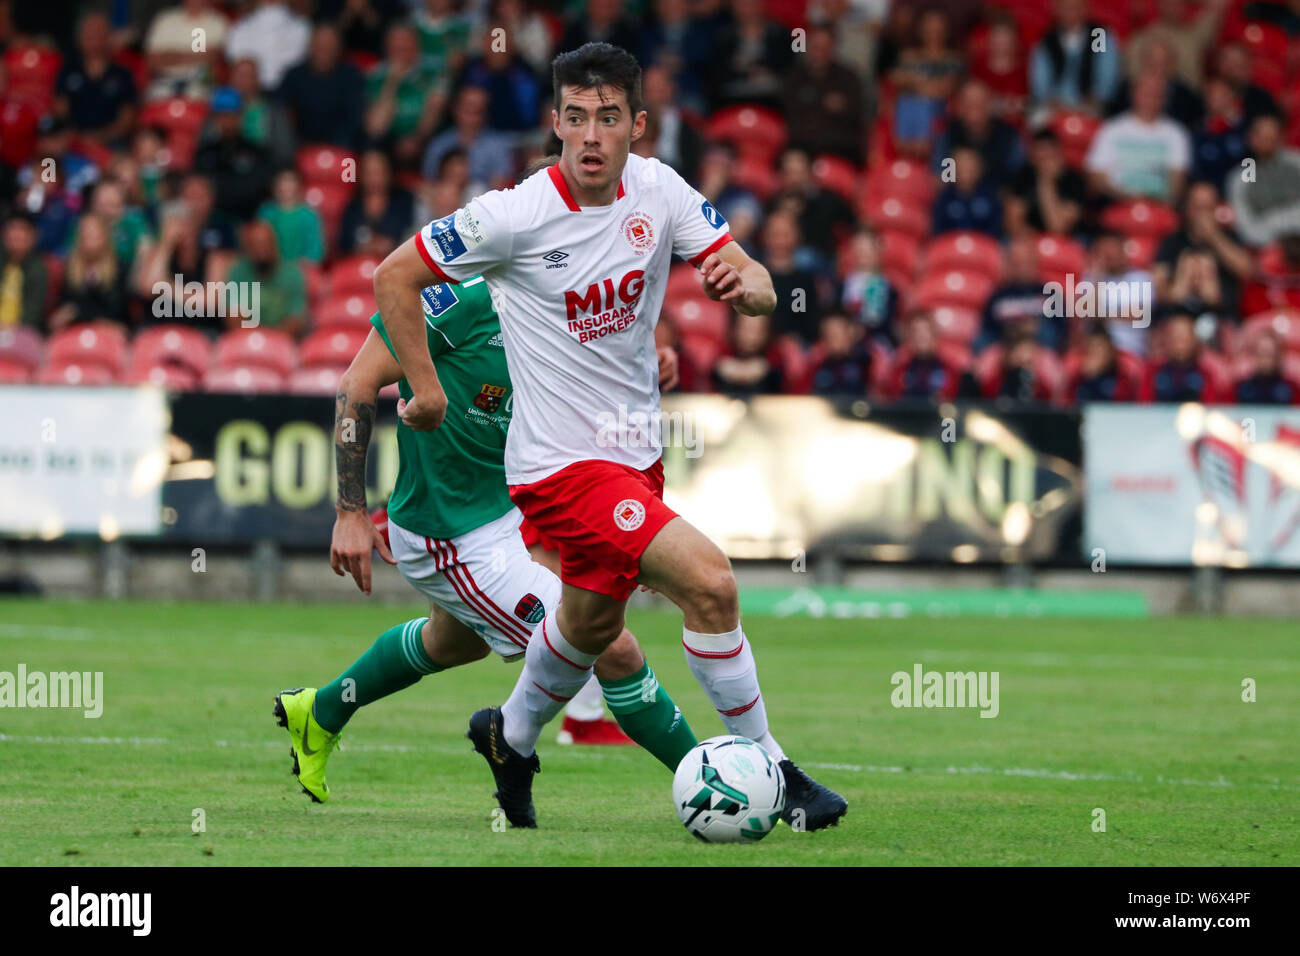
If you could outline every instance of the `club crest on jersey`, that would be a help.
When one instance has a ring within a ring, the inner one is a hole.
[[[621,230],[625,239],[637,255],[644,255],[653,249],[655,242],[655,234],[651,218],[648,214],[638,210],[631,213],[625,217],[621,225]]]
[[[484,383],[479,394],[474,398],[473,403],[476,407],[489,414],[495,413],[501,405],[501,401],[508,389],[504,386],[495,385]]]
[[[517,617],[529,624],[537,624],[546,616],[546,609],[542,601],[532,593],[527,593],[517,602],[514,612]]]
[[[643,524],[645,517],[645,507],[641,502],[635,499],[625,499],[617,504],[614,510],[614,522],[622,531],[634,531]]]

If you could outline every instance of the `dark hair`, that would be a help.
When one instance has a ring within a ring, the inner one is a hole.
[[[633,117],[643,109],[641,86],[641,68],[635,57],[622,48],[603,42],[589,42],[575,50],[558,54],[552,62],[554,104],[556,109],[560,110],[562,87],[569,86],[581,89],[594,89],[601,94],[606,86],[622,91],[626,95]]]
[[[560,157],[555,154],[551,153],[535,158],[529,162],[521,173],[516,184],[521,183],[528,178],[540,171],[554,165],[559,161]]]

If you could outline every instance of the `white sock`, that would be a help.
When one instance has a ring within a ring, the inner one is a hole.
[[[603,691],[599,681],[593,674],[587,682],[569,702],[564,708],[565,717],[571,719],[582,722],[591,722],[599,720],[605,716]]]
[[[577,694],[592,675],[592,665],[598,655],[585,654],[572,646],[560,633],[556,620],[556,611],[552,610],[534,633],[526,651],[523,669],[510,696],[503,706],[504,733],[507,743],[523,756],[531,756],[544,725],[556,716],[566,703]]]
[[[760,744],[776,762],[785,759],[785,753],[769,732],[765,708],[758,682],[755,660],[740,626],[724,634],[702,634],[683,628],[683,639],[688,665],[716,709],[729,733],[746,737]]]

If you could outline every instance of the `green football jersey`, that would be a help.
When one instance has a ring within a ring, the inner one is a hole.
[[[446,539],[463,534],[502,516],[512,507],[504,476],[504,451],[513,397],[499,322],[483,277],[477,276],[457,285],[439,284],[422,290],[429,349],[449,404],[443,423],[434,431],[416,431],[398,421],[399,466],[388,508],[390,519],[403,528],[424,536]],[[392,353],[392,345],[381,317],[377,312],[370,320]],[[404,378],[397,383],[402,397],[409,401],[413,393]]]

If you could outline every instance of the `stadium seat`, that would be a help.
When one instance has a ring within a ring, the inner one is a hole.
[[[313,315],[312,326],[317,330],[336,329],[336,328],[368,330],[371,326],[369,320],[376,310],[373,296],[352,295],[345,298],[333,297],[327,299],[321,308]]]
[[[925,247],[925,271],[932,272],[953,269],[985,273],[996,282],[1001,277],[1003,262],[1002,248],[997,241],[986,234],[969,231],[952,231],[933,237]]]
[[[921,243],[915,235],[895,230],[886,229],[877,233],[881,252],[881,268],[887,272],[896,271],[906,273],[909,277],[915,275],[921,263]]]
[[[838,156],[830,155],[818,156],[812,165],[812,173],[817,183],[824,188],[838,194],[851,205],[856,206],[862,177],[858,169],[850,162]]]
[[[1150,200],[1140,199],[1110,205],[1102,212],[1102,223],[1105,228],[1127,235],[1163,237],[1176,230],[1179,220],[1177,212],[1166,204]]]
[[[115,384],[116,378],[112,369],[104,365],[73,360],[49,361],[39,374],[37,380],[40,384],[51,385],[101,386]]]
[[[1243,329],[1247,337],[1252,337],[1266,329],[1277,335],[1288,351],[1300,351],[1300,309],[1280,308],[1257,313],[1249,316],[1243,321]]]
[[[1092,141],[1101,123],[1100,119],[1088,113],[1069,110],[1060,110],[1051,117],[1050,126],[1060,141],[1067,165],[1075,169],[1081,169]]]
[[[0,330],[0,362],[6,363],[9,367],[25,369],[30,379],[41,365],[45,345],[41,335],[34,329],[24,326],[18,326]]]
[[[708,139],[732,144],[740,155],[763,157],[770,163],[785,147],[787,139],[787,130],[783,119],[779,114],[759,106],[739,105],[720,110],[708,118],[705,131]]]
[[[0,385],[7,385],[26,384],[31,382],[35,375],[35,370],[23,362],[10,359],[0,355]]]
[[[187,326],[168,324],[146,328],[136,335],[133,341],[133,369],[147,369],[157,365],[179,366],[189,369],[200,379],[210,364],[211,348],[209,340],[202,332]]]
[[[1045,394],[1046,400],[1057,402],[1062,399],[1067,382],[1064,365],[1052,349],[1037,345],[1034,356],[1033,375]],[[984,349],[975,359],[971,373],[984,390],[1000,372],[1004,353],[1003,345],[995,344]]]
[[[976,311],[981,310],[992,292],[995,284],[993,278],[978,272],[954,270],[928,274],[915,290],[914,306],[933,309],[943,306],[954,306]]]
[[[356,158],[348,151],[334,145],[308,144],[300,148],[296,155],[296,165],[307,185],[322,185],[331,186],[344,183],[344,160],[352,160],[353,181],[355,181],[355,168]]]
[[[781,362],[784,374],[784,393],[805,394],[809,390],[811,376],[814,371],[809,354],[797,339],[788,335],[780,335],[775,338],[773,344]]]
[[[193,391],[198,389],[203,379],[203,375],[189,366],[167,362],[160,362],[156,364],[134,364],[125,381],[131,384],[149,384],[175,391]]]
[[[188,169],[192,163],[208,111],[208,102],[200,99],[171,98],[152,102],[145,105],[141,113],[140,125],[157,127],[164,131],[167,149],[171,155],[169,165],[177,169]]]
[[[344,369],[334,366],[320,366],[312,368],[297,369],[290,377],[288,387],[290,393],[298,395],[309,395],[332,396],[337,394]]]
[[[1082,275],[1087,265],[1087,252],[1081,244],[1066,236],[1051,234],[1040,234],[1036,241],[1039,264],[1039,276],[1044,281],[1063,281],[1065,274]]]
[[[374,272],[379,263],[379,259],[363,256],[352,256],[338,261],[328,271],[330,294],[335,297],[345,297],[355,295],[373,298]]]
[[[7,76],[7,97],[31,105],[41,113],[49,112],[55,95],[55,82],[63,61],[62,55],[53,48],[30,43],[20,43],[10,46],[3,56],[4,71]]]
[[[678,347],[680,352],[688,359],[697,370],[702,390],[713,391],[711,376],[713,366],[725,350],[724,345],[713,336],[682,334]]]
[[[323,269],[320,264],[303,259],[298,259],[297,264],[299,269],[302,273],[306,284],[306,291],[308,306],[313,309],[323,302],[329,293],[330,283]]]
[[[1143,270],[1148,269],[1154,260],[1162,239],[1156,236],[1133,235],[1124,239],[1123,244],[1124,253],[1130,265],[1134,268]]]
[[[702,276],[698,269],[685,262],[679,262],[671,265],[665,289],[665,301],[677,300],[691,297],[701,298],[705,297],[702,287]]]
[[[902,159],[896,159],[870,169],[865,184],[864,197],[873,200],[891,197],[904,200],[914,205],[921,205],[928,209],[937,191],[935,175],[928,167],[919,162]]]
[[[941,305],[931,310],[939,333],[943,338],[969,345],[979,331],[981,323],[981,313],[973,309],[952,305]]]
[[[680,334],[710,337],[721,343],[726,341],[731,318],[731,309],[728,305],[702,297],[684,299],[673,303],[665,302],[665,307],[669,312]]]
[[[928,207],[917,204],[914,200],[907,200],[892,196],[879,196],[867,200],[862,211],[864,219],[872,229],[881,232],[888,231],[905,233],[919,239],[925,238],[929,233],[931,222]],[[866,195],[872,196],[869,188]]]
[[[751,191],[762,201],[769,199],[779,186],[779,177],[772,165],[771,158],[763,155],[742,155],[736,161],[732,174],[732,182],[737,186]]]
[[[73,325],[54,335],[49,342],[48,363],[57,364],[97,365],[107,370],[111,378],[118,378],[126,366],[126,335],[117,325],[100,322],[86,322]]]
[[[238,365],[214,369],[207,375],[204,384],[205,390],[209,392],[260,393],[273,393],[282,391],[285,384],[285,377],[270,367],[254,365],[245,366]]]
[[[351,200],[354,184],[347,183],[314,184],[305,190],[304,197],[306,202],[315,209],[321,219],[325,234],[327,250],[334,250],[338,242],[338,236],[344,211]]]
[[[358,326],[354,328],[343,328],[339,327],[313,332],[302,343],[299,353],[301,364],[304,369],[324,367],[342,369],[347,369],[368,335],[366,330]]]
[[[222,335],[217,344],[215,359],[215,368],[222,370],[240,367],[258,367],[268,369],[280,376],[287,376],[297,365],[296,349],[292,338],[284,331],[257,328],[233,330]]]

